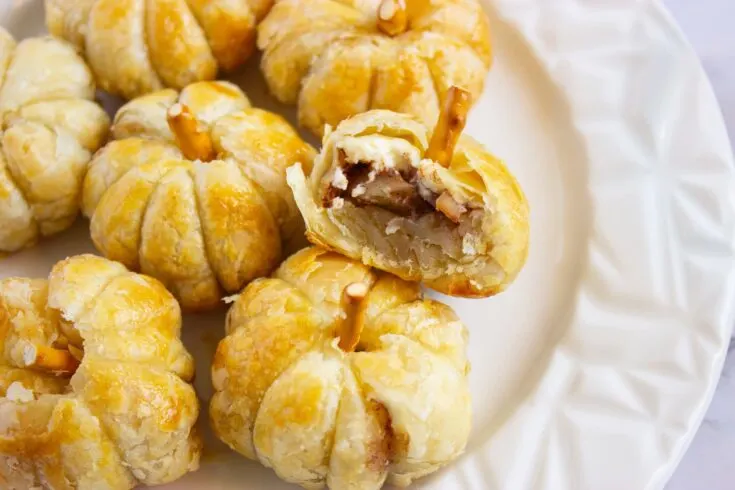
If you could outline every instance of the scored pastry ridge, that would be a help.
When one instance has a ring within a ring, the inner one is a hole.
[[[95,246],[106,256],[159,279],[171,290],[186,310],[205,310],[221,305],[221,297],[238,292],[252,279],[269,274],[279,263],[283,250],[290,251],[303,244],[304,225],[285,178],[285,169],[296,161],[310,167],[315,152],[281,116],[252,107],[240,89],[228,82],[200,82],[188,86],[181,93],[168,89],[138,98],[123,106],[116,116],[112,130],[112,141],[95,155],[84,182],[83,211],[91,220],[90,229]]]

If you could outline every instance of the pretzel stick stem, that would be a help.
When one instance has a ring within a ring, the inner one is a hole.
[[[363,327],[363,323],[358,319],[357,310],[360,302],[364,299],[368,292],[369,288],[366,283],[354,282],[345,287],[342,296],[342,303],[345,314],[345,318],[338,329],[339,341],[339,347],[345,352],[353,352],[359,342]]]
[[[466,124],[467,117],[471,104],[471,95],[468,91],[452,85],[447,92],[444,99],[442,109],[440,113],[425,157],[431,159],[447,169],[451,163],[456,145]]]
[[[24,361],[26,366],[40,370],[68,375],[74,374],[79,366],[80,362],[74,355],[68,351],[46,346],[31,345],[25,348],[24,353]]]
[[[211,138],[207,130],[196,118],[187,106],[183,104],[176,103],[168,110],[167,117],[168,124],[175,137],[176,141],[184,156],[190,160],[199,160],[204,162],[208,162],[215,159],[216,155]]]

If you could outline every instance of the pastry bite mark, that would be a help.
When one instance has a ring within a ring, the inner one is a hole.
[[[405,0],[382,0],[378,8],[377,23],[378,29],[385,34],[391,36],[396,36],[405,32],[408,28],[408,18]]]
[[[369,291],[369,285],[361,282],[355,282],[348,285],[344,288],[342,296],[342,305],[345,317],[341,323],[338,332],[339,341],[338,346],[345,352],[353,352],[358,345],[364,324],[358,314],[360,304],[367,295]]]
[[[307,238],[314,243],[410,281],[416,281],[445,294],[467,297],[487,297],[502,292],[514,281],[526,261],[530,232],[529,207],[522,188],[504,163],[470,136],[458,134],[466,116],[463,106],[467,100],[460,91],[443,98],[444,108],[431,151],[436,160],[426,157],[433,133],[410,114],[385,110],[373,110],[347,118],[324,136],[322,146],[308,177],[299,165],[290,167],[287,177],[307,226]]]
[[[459,203],[438,181],[433,165],[449,168],[457,144],[466,124],[467,115],[471,105],[471,94],[466,90],[453,86],[446,94],[443,107],[423,160],[417,150],[408,140],[368,134],[346,138],[337,146],[336,155],[337,164],[324,184],[322,206],[341,208],[346,200],[358,207],[376,206],[400,216],[414,219],[432,212],[438,212],[455,224],[459,224],[463,215],[469,211],[468,203]]]
[[[58,349],[52,347],[39,345],[28,345],[24,350],[23,359],[26,366],[37,370],[54,373],[65,376],[69,376],[75,373],[81,362],[68,350]]]
[[[170,107],[167,113],[167,122],[176,140],[177,144],[186,158],[193,161],[198,160],[204,162],[210,162],[216,158],[216,154],[212,140],[207,129],[194,115],[186,105],[180,103],[176,103]]]

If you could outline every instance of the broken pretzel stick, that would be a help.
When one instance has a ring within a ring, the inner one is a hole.
[[[453,198],[449,192],[445,191],[437,198],[435,205],[436,209],[438,210],[453,222],[455,223],[459,223],[462,215],[468,210]]]
[[[434,161],[447,169],[451,163],[456,145],[466,124],[467,117],[471,104],[471,95],[468,91],[452,85],[447,92],[442,109],[440,113],[425,157]]]
[[[369,290],[368,284],[359,282],[348,284],[343,291],[342,298],[342,304],[345,314],[345,318],[338,329],[339,341],[339,347],[345,352],[353,352],[359,342],[363,327],[363,323],[357,318],[357,311],[359,304],[366,296]]]
[[[380,31],[390,36],[396,36],[405,32],[408,27],[408,21],[405,0],[382,0],[378,8],[377,22],[377,26]]]
[[[25,347],[23,354],[23,360],[26,366],[39,370],[67,375],[73,374],[79,366],[80,362],[77,358],[68,351],[46,346],[29,345]]]
[[[196,118],[187,106],[183,104],[176,103],[168,110],[167,117],[168,124],[175,137],[176,141],[184,156],[190,160],[199,160],[203,162],[208,162],[215,159],[216,155],[211,138],[208,131]]]

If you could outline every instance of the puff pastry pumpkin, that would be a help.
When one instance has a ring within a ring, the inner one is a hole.
[[[187,85],[198,81],[215,79],[218,70],[231,71],[240,66],[254,50],[256,23],[265,16],[273,0],[45,0],[47,27],[52,34],[72,42],[87,58],[100,86],[106,91],[129,99],[167,87],[182,89]]]
[[[444,294],[472,297],[490,296],[504,290],[515,278],[525,263],[529,238],[529,210],[525,196],[517,182],[501,162],[470,137],[460,135],[466,118],[468,93],[452,87],[430,141],[425,127],[410,116],[382,110],[370,111],[345,120],[332,132],[325,135],[322,149],[308,178],[298,165],[289,169],[288,180],[307,225],[307,236],[313,242],[409,280],[421,281]]]
[[[295,161],[309,166],[316,151],[304,142],[284,119],[272,113],[251,107],[245,95],[235,86],[226,82],[200,82],[189,86],[180,93],[169,89],[135,99],[120,109],[115,118],[112,132],[113,140],[95,155],[84,182],[83,211],[91,220],[91,236],[98,250],[107,257],[160,279],[174,294],[185,310],[203,310],[215,307],[223,296],[237,292],[252,279],[269,274],[280,262],[283,249],[295,248],[303,238],[304,224],[285,179],[285,169]]]
[[[193,376],[193,360],[179,339],[181,317],[177,302],[156,279],[128,272],[122,265],[91,255],[79,255],[55,264],[48,279],[11,278],[0,280],[0,452],[0,486],[9,489],[32,489],[127,490],[141,484],[154,485],[172,481],[198,468],[201,442],[193,427],[198,417],[198,401],[190,382]]]
[[[17,44],[7,31],[0,28],[0,195],[0,254],[13,252],[33,244],[39,239],[59,232],[71,225],[78,215],[83,176],[93,152],[101,146],[109,130],[109,117],[94,101],[95,87],[90,71],[71,46],[61,41],[48,37],[26,39]]]
[[[373,109],[385,109],[412,114],[429,127],[435,123],[446,91],[454,85],[466,88],[475,98],[480,96],[492,59],[488,20],[479,2],[474,0],[279,0],[258,28],[258,46],[263,51],[262,70],[272,93],[283,103],[298,104],[299,122],[319,136],[325,124],[335,125],[349,116]]]
[[[217,348],[212,369],[215,392],[210,405],[210,418],[216,434],[233,449],[274,469],[281,478],[309,489],[320,489],[326,484],[332,489],[378,489],[386,482],[404,486],[452,461],[464,451],[471,424],[471,406],[467,380],[469,365],[465,355],[468,331],[447,305],[422,298],[418,285],[372,269],[337,254],[315,247],[299,251],[282,264],[272,277],[254,281],[238,296],[227,316],[226,335]]]

